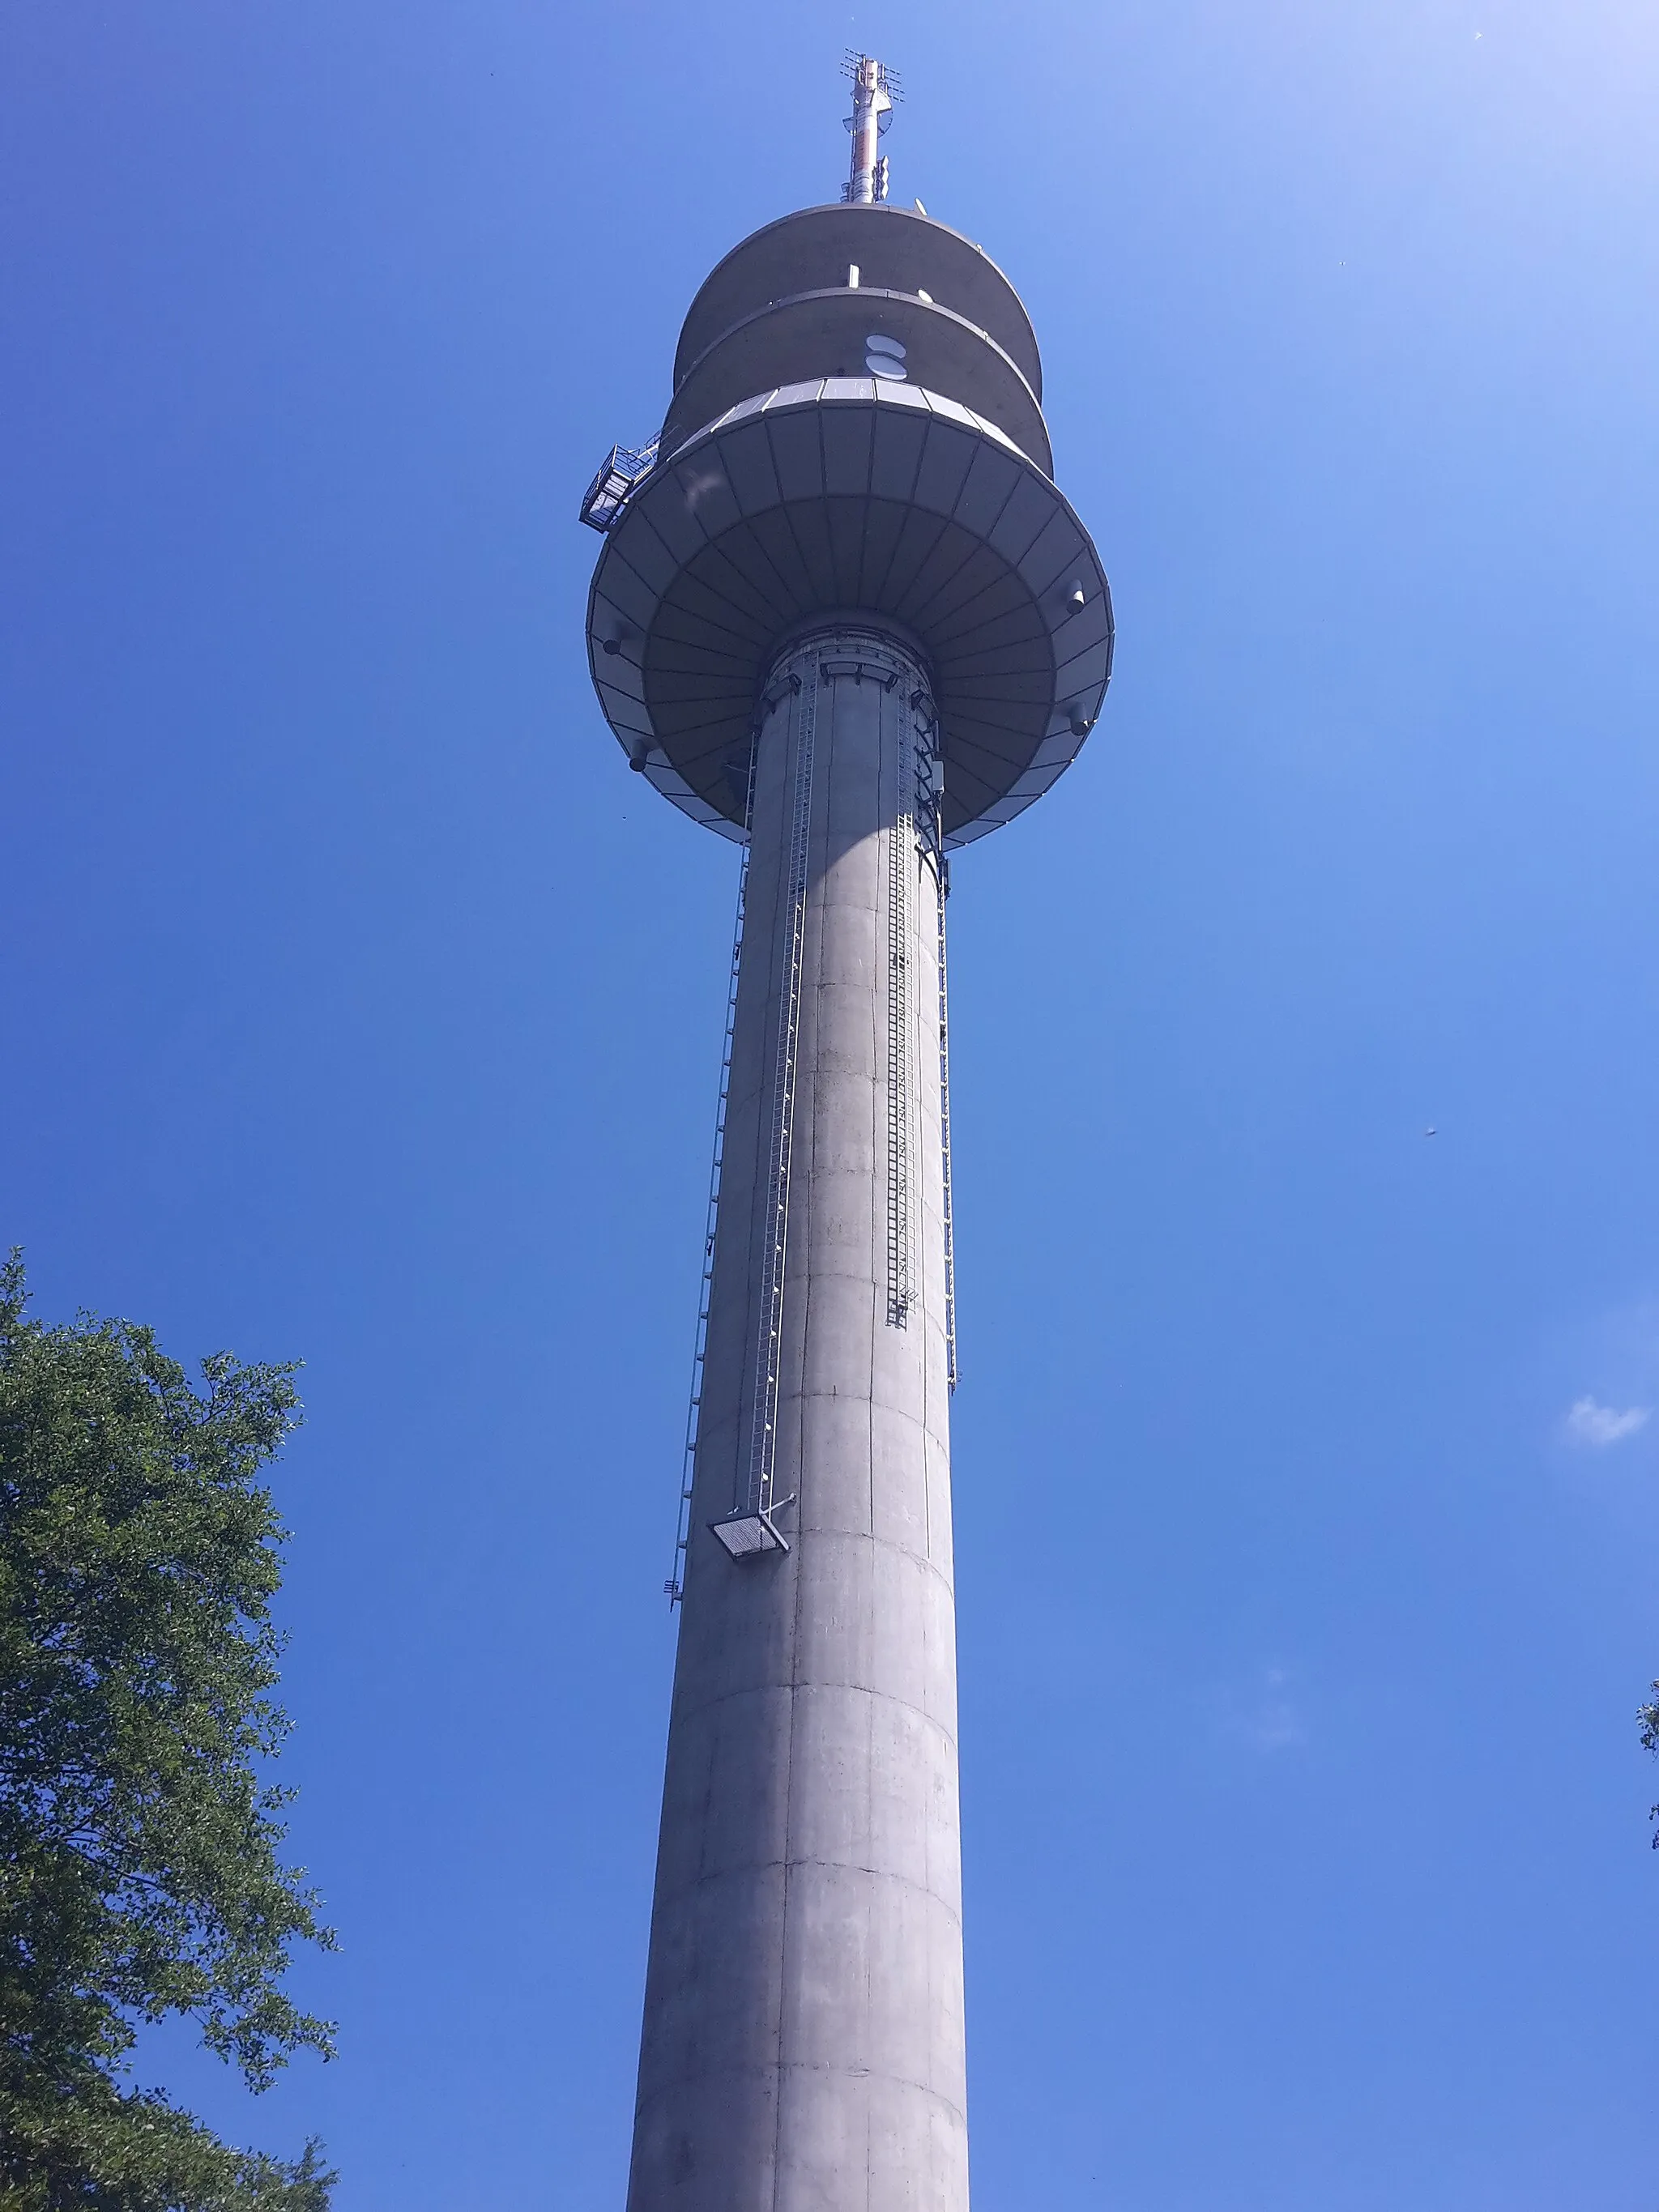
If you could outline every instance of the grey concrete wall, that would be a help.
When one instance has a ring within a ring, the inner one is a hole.
[[[931,868],[892,827],[923,715],[910,702],[925,679],[896,645],[849,630],[814,637],[786,659],[759,743],[747,923],[742,955],[695,1498],[672,1717],[645,2011],[629,2212],[965,2212],[968,2200],[937,1001],[937,904]],[[765,1143],[788,941],[787,829],[801,716],[811,703],[816,726],[775,1489],[790,1552],[733,1562],[707,1530],[738,1493],[753,1389]],[[907,1079],[914,1303],[902,1327],[889,1312],[890,900],[894,865],[908,871]]]

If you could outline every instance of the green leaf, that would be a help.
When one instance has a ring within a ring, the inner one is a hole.
[[[0,2212],[88,2206],[136,2212],[275,2206],[325,2212],[330,2181],[313,2146],[295,2166],[231,2150],[161,2096],[122,2090],[116,2081],[140,2025],[184,2014],[257,2090],[300,2049],[332,2053],[331,2027],[294,2006],[281,1983],[296,1945],[333,1945],[301,1871],[282,1862],[283,1792],[264,1775],[289,1724],[272,1699],[282,1643],[270,1621],[285,1534],[260,1474],[300,1418],[292,1366],[246,1365],[225,1352],[204,1360],[198,1388],[139,1325],[88,1316],[52,1328],[29,1316],[21,1261],[0,1266]]]

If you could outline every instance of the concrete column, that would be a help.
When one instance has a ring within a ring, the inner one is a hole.
[[[921,661],[896,636],[859,623],[823,629],[784,652],[773,672],[757,743],[752,838],[690,1542],[687,1559],[647,1978],[629,2212],[965,2212],[968,2202],[937,975],[939,913],[934,864],[915,814],[917,772],[931,751],[932,704]],[[799,983],[771,1499],[787,1548],[734,1561],[708,1528],[745,1500],[757,1394],[763,1395],[768,1181],[778,1060],[799,925]],[[792,867],[799,776],[811,770],[798,926]]]

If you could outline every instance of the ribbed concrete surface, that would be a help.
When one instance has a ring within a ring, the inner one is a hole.
[[[853,631],[816,636],[785,659],[762,733],[696,1486],[671,1727],[629,2212],[964,2212],[968,2203],[937,1003],[937,906],[932,869],[892,828],[901,793],[908,797],[924,677],[897,644]],[[732,1504],[747,1437],[763,1224],[758,1206],[788,947],[787,838],[802,714],[817,716],[775,1486],[791,1553],[733,1563],[707,1531]],[[890,1316],[889,1085],[898,1078],[906,1100],[912,1304],[903,1327]],[[907,870],[908,1067],[890,1064],[893,866]]]

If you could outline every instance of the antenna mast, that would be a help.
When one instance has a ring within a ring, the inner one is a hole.
[[[866,205],[885,201],[888,196],[888,158],[878,154],[878,138],[887,129],[894,103],[903,95],[898,76],[878,59],[848,49],[842,67],[854,85],[854,113],[846,122],[852,137],[850,176],[842,192],[844,203]]]

